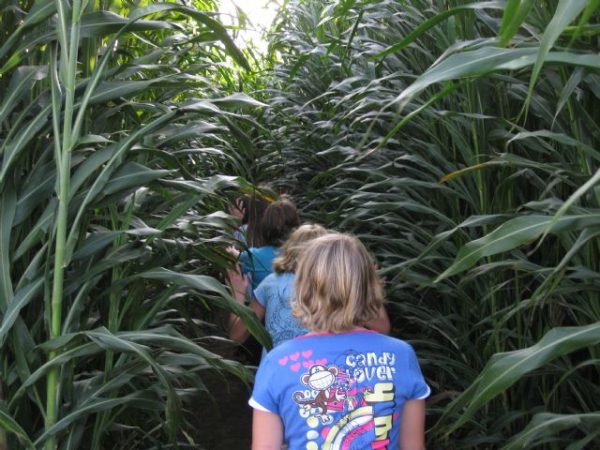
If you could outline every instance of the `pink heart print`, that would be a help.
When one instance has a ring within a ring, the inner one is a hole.
[[[309,350],[304,351],[302,352],[302,356],[307,359],[308,358],[312,355],[313,351],[309,349]]]
[[[288,357],[293,361],[297,361],[300,355],[300,354],[301,353],[297,352],[293,354]]]
[[[318,360],[315,361],[315,364],[324,366],[327,362],[327,359],[325,358]]]
[[[313,361],[311,360],[306,360],[308,361],[304,361],[302,364],[303,367],[308,369],[309,368],[313,365]]]
[[[298,362],[294,364],[289,367],[295,372],[297,372],[300,368],[301,364]]]
[[[280,359],[279,360],[279,364],[283,366],[286,365],[286,364],[288,360],[288,356],[284,356]]]

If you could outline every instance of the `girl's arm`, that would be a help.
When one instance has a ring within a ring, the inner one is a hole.
[[[247,277],[240,271],[239,266],[234,270],[228,270],[227,274],[230,283],[233,289],[235,298],[237,302],[243,305],[245,303],[246,295],[249,284]],[[230,339],[242,344],[249,336],[249,331],[241,319],[236,315],[232,313],[229,317],[229,330],[228,332]],[[265,312],[265,308],[257,301],[253,299],[249,306],[255,313],[260,321],[264,320]]]
[[[367,322],[364,326],[368,329],[384,334],[389,334],[391,329],[390,321],[384,306],[382,306],[377,317]]]
[[[241,304],[245,304],[246,294],[249,284],[248,276],[242,272],[240,267],[238,263],[234,269],[228,269],[226,272],[229,283],[232,288],[234,296],[237,302]]]
[[[410,400],[405,403],[401,419],[400,440],[400,450],[425,450],[425,445],[424,431],[425,425],[425,400]]]
[[[281,450],[283,442],[283,426],[279,416],[273,413],[254,409],[253,414],[252,443],[252,450]]]
[[[250,334],[246,326],[239,316],[232,313],[229,318],[229,338],[239,343],[243,343],[249,336]],[[253,299],[249,306],[254,312],[260,321],[262,322],[265,316],[265,308],[255,299]]]

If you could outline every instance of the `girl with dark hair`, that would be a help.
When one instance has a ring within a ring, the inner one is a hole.
[[[253,297],[252,293],[265,278],[273,272],[273,260],[278,256],[280,247],[292,231],[300,225],[300,220],[297,210],[292,202],[286,198],[275,201],[266,208],[257,230],[259,230],[255,242],[259,242],[260,246],[252,246],[239,254],[239,264],[236,270],[228,270],[228,277],[237,301],[242,304]],[[242,343],[248,336],[248,332],[238,316],[231,314],[229,320],[229,334],[231,338]],[[231,253],[236,252],[235,248],[230,248]],[[250,302],[251,306],[257,302]]]
[[[237,198],[234,203],[229,209],[230,214],[240,219],[242,224],[234,233],[234,238],[238,241],[245,247],[258,247],[262,246],[262,238],[260,228],[260,223],[269,203],[268,199],[258,191],[251,195],[245,195]]]
[[[272,264],[273,259],[278,255],[279,248],[285,241],[292,231],[300,225],[300,219],[296,208],[293,203],[288,200],[279,200],[270,204],[265,210],[262,218],[260,221],[260,229],[258,235],[258,246],[253,245],[245,251],[240,254],[240,265],[242,274],[249,274],[252,289],[256,289],[262,280],[273,271]]]

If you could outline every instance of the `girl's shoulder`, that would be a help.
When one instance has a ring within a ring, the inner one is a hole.
[[[265,357],[261,364],[272,364],[278,363],[281,365],[282,358],[287,356],[292,355],[304,348],[304,344],[296,339],[291,339],[283,342],[278,345],[270,350]],[[294,359],[292,358],[290,362]]]
[[[373,341],[376,341],[378,345],[393,347],[399,349],[406,349],[404,350],[412,349],[412,346],[407,342],[397,337],[392,336],[373,331],[371,331],[368,333],[371,338],[367,338]]]
[[[350,345],[353,347],[370,346],[379,346],[387,348],[406,349],[411,349],[412,347],[409,343],[401,339],[383,334],[370,330],[362,330],[336,334],[332,333],[308,333],[304,335],[298,336],[282,344],[269,352],[269,355],[276,350],[283,353],[310,345],[316,345],[326,347],[337,347],[341,348]]]
[[[393,351],[411,351],[413,346],[401,339],[376,332],[377,331],[363,329],[339,334],[327,333],[311,333],[295,338],[294,341],[302,341],[315,340],[315,344],[327,347],[334,347],[341,348],[345,347],[360,348],[368,347],[375,348],[384,348]]]
[[[272,257],[278,254],[278,248],[273,246],[264,246],[260,247],[249,247],[245,253],[254,257]]]
[[[282,273],[273,272],[265,277],[263,281],[259,284],[263,286],[280,287],[286,286],[291,283],[293,284],[294,278],[293,274],[287,273],[288,272]]]
[[[273,271],[268,277],[272,280],[283,281],[293,281],[294,279],[294,274],[290,272],[277,272]]]

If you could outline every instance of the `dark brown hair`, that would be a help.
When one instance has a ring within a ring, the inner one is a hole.
[[[261,226],[262,218],[270,202],[264,197],[258,193],[256,193],[246,197],[246,207],[244,217],[242,218],[242,222],[247,224],[247,240],[248,246],[255,247],[263,246],[262,241],[262,237]]]
[[[288,200],[277,200],[269,205],[265,210],[260,225],[260,229],[261,241],[259,246],[267,246],[269,245],[278,247],[286,240],[291,232],[300,225],[300,218],[297,210],[294,204]]]

